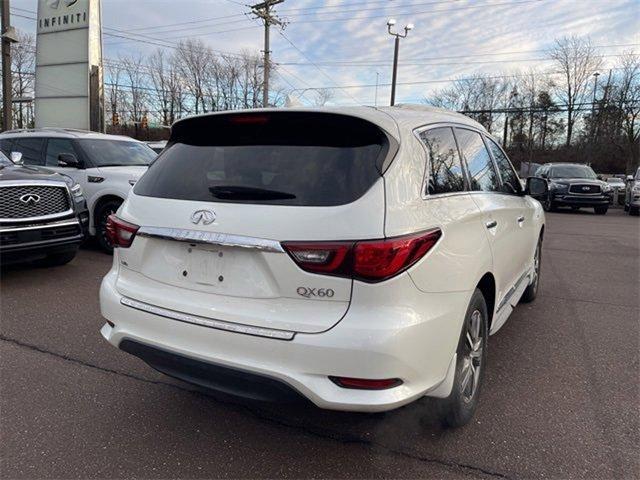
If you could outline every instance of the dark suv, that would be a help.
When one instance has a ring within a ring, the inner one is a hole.
[[[63,265],[72,260],[85,236],[89,221],[86,203],[80,186],[67,176],[40,168],[23,166],[10,160],[0,152],[0,264],[34,261],[46,266]]]
[[[570,207],[575,210],[582,208],[593,208],[596,214],[606,214],[612,195],[612,188],[608,183],[600,180],[592,169],[587,165],[571,163],[549,163],[541,166],[536,172],[536,176],[547,179],[549,185],[548,194],[542,198],[538,198],[546,211],[554,211],[559,207]]]

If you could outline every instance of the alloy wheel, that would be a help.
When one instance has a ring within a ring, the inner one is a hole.
[[[466,330],[465,334],[466,338],[465,347],[463,353],[461,376],[461,391],[464,402],[468,403],[472,401],[477,391],[481,376],[482,361],[483,355],[483,338],[482,325],[483,321],[481,312],[475,309],[466,323]]]

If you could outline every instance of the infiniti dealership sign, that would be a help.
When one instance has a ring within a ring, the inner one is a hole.
[[[100,0],[38,0],[37,39],[35,92],[35,122],[37,128],[46,127],[74,128],[101,131],[103,127],[103,85],[102,62],[101,13]]]
[[[47,0],[45,3],[46,7],[39,12],[38,25],[38,32],[49,31],[56,31],[65,30],[69,28],[84,27],[88,26],[88,5],[84,2],[77,0]]]

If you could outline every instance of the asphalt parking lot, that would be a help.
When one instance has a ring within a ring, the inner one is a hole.
[[[489,367],[479,409],[472,424],[453,432],[439,429],[425,401],[391,412],[373,415],[326,412],[307,405],[263,405],[205,393],[153,371],[142,362],[108,345],[97,332],[102,325],[97,296],[99,284],[112,259],[93,249],[83,249],[70,265],[49,269],[15,267],[1,271],[0,388],[1,474],[2,478],[107,478],[316,477],[349,478],[409,477],[468,478],[640,478],[640,380],[640,220],[613,209],[605,217],[586,213],[548,213],[540,297],[531,305],[520,305],[504,328],[489,340]]]

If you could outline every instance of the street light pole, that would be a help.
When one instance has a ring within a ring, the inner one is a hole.
[[[395,37],[394,53],[393,68],[392,77],[391,96],[390,105],[394,106],[395,102],[395,98],[397,77],[397,71],[399,51],[399,46],[400,38],[407,38],[408,32],[414,28],[414,24],[407,24],[404,28],[404,33],[393,32],[392,28],[396,23],[395,19],[389,19],[387,23],[388,29],[388,33]]]

